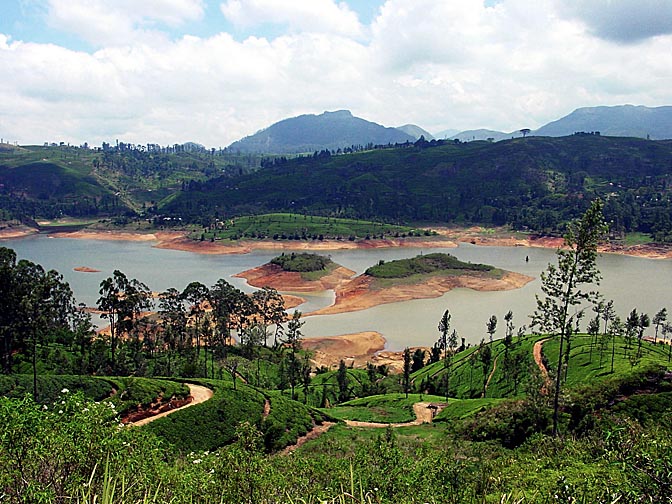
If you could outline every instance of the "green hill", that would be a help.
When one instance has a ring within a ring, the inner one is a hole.
[[[234,179],[221,177],[204,184],[195,183],[164,206],[160,211],[193,220],[204,216],[229,215],[282,211],[407,222],[425,221],[463,223],[510,224],[517,228],[544,232],[557,231],[571,218],[578,217],[596,195],[607,199],[605,218],[612,223],[612,232],[637,231],[656,234],[664,240],[672,230],[669,176],[672,172],[672,141],[651,141],[590,135],[574,135],[560,138],[540,137],[519,138],[495,143],[483,142],[458,143],[442,141],[421,142],[402,148],[381,149],[346,155],[323,155],[278,161],[259,172]]]

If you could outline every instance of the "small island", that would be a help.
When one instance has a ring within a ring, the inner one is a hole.
[[[412,258],[386,262],[380,261],[378,265],[368,268],[365,273],[335,289],[336,295],[334,304],[311,313],[310,315],[333,314],[367,309],[377,305],[417,299],[422,299],[438,297],[455,288],[469,288],[481,291],[495,291],[521,288],[534,278],[518,273],[502,270],[489,265],[466,263],[449,254],[441,253],[433,253]]]
[[[280,291],[303,292],[317,292],[336,288],[351,279],[355,272],[335,263],[328,257],[311,253],[297,253],[293,252],[288,254],[284,253],[274,258],[267,264],[240,273],[234,276],[246,279],[248,284],[255,287],[272,287]]]
[[[381,260],[378,264],[369,268],[360,276],[353,278],[354,272],[333,262],[327,257],[310,253],[283,253],[266,264],[235,275],[246,279],[248,284],[255,287],[269,286],[284,292],[316,292],[333,289],[336,295],[334,304],[307,314],[307,316],[341,313],[367,309],[382,304],[438,297],[455,288],[469,288],[481,291],[495,291],[521,288],[534,278],[518,273],[499,269],[489,265],[464,262],[449,254],[435,253],[387,262]]]

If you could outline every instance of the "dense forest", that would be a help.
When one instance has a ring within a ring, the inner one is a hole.
[[[243,155],[226,152],[139,149],[123,145],[97,150],[66,147],[23,148],[0,152],[0,206],[3,219],[20,219],[30,223],[36,218],[77,217],[113,217],[119,225],[144,218],[156,226],[195,223],[208,227],[223,219],[278,211],[335,217],[349,217],[399,224],[466,224],[509,225],[516,229],[548,234],[561,234],[567,221],[580,215],[596,195],[605,199],[604,213],[614,239],[628,232],[644,232],[657,242],[672,241],[670,190],[672,171],[672,141],[654,141],[579,133],[564,138],[531,137],[495,142],[419,141],[397,146],[382,146],[359,152],[332,152],[327,150],[296,158]]]

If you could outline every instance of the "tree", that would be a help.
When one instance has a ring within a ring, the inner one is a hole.
[[[532,131],[528,128],[524,128],[518,131],[525,137]]]
[[[412,356],[411,373],[412,373],[424,367],[425,351],[419,348],[414,351]]]
[[[485,398],[486,396],[487,386],[490,368],[492,361],[492,350],[491,345],[485,344],[484,340],[482,339],[479,346],[479,359],[482,365],[483,377],[483,384],[481,397]]]
[[[559,339],[559,354],[556,372],[556,380],[554,397],[553,434],[558,435],[559,407],[564,348],[569,342],[579,312],[570,313],[570,309],[575,309],[584,302],[595,303],[599,296],[596,292],[584,290],[584,286],[599,284],[601,277],[596,264],[598,242],[607,229],[602,216],[602,202],[596,199],[580,220],[569,224],[564,240],[565,248],[556,251],[558,266],[549,264],[547,270],[541,274],[541,281],[543,297],[536,296],[537,308],[532,317],[533,325]]]
[[[411,363],[411,356],[410,351],[408,347],[405,347],[403,354],[403,386],[406,398],[408,398],[408,396],[410,385]]]
[[[12,371],[12,358],[14,346],[14,327],[17,321],[17,312],[16,308],[17,304],[14,272],[16,265],[16,253],[11,249],[0,246],[0,358],[3,372],[9,375]]]
[[[654,315],[653,322],[655,329],[654,340],[654,344],[657,343],[657,340],[659,329],[667,320],[667,311],[665,307],[660,310]]]
[[[120,270],[115,270],[112,277],[109,277],[101,282],[99,291],[100,297],[97,302],[98,307],[101,311],[101,317],[109,319],[110,323],[110,332],[111,366],[112,372],[116,373],[117,365],[115,355],[117,340],[123,333],[133,334],[138,319],[141,312],[149,308],[150,304],[150,292],[146,285],[134,279],[130,280]]]
[[[301,372],[298,355],[301,349],[301,344],[302,334],[300,330],[304,323],[300,320],[301,312],[295,309],[293,316],[287,323],[287,330],[284,336],[283,342],[289,350],[286,360],[288,365],[286,370],[291,392],[291,398],[295,399],[295,387],[300,378]]]
[[[177,347],[181,347],[187,323],[187,316],[183,301],[183,295],[174,288],[170,288],[159,295],[159,313],[162,319],[163,325],[163,338],[168,358],[168,363],[167,374],[171,376],[171,357],[172,353]]]
[[[642,341],[644,336],[644,332],[646,328],[650,327],[651,322],[649,317],[647,313],[642,313],[639,318],[638,327],[638,348],[637,357],[641,359],[641,353]]]
[[[492,343],[494,334],[496,332],[497,326],[497,317],[494,315],[492,315],[489,320],[486,324],[487,332],[489,335],[490,343]]]
[[[339,365],[336,375],[339,393],[338,394],[338,402],[343,402],[347,401],[348,397],[348,383],[347,368],[345,362],[341,358]]]
[[[282,324],[286,318],[284,299],[275,289],[268,287],[264,287],[260,290],[256,291],[252,294],[252,300],[256,307],[256,314],[257,322],[267,329],[271,325],[275,325],[274,336],[274,346],[277,347],[279,334],[281,336],[283,328]],[[267,341],[264,339],[263,345],[267,346]]]
[[[231,336],[231,329],[234,325],[233,318],[240,315],[237,310],[241,302],[240,299],[247,296],[224,279],[219,279],[210,291],[210,299],[216,329],[215,340],[218,346],[224,350],[224,355],[226,358],[226,349],[229,344]]]
[[[190,329],[191,334],[196,343],[197,356],[200,353],[201,341],[201,337],[204,336],[205,330],[204,324],[207,305],[210,299],[210,292],[207,286],[199,282],[190,282],[182,292],[182,299],[188,304],[188,314],[187,325]],[[206,356],[206,364],[207,362],[207,354]]]
[[[438,325],[438,329],[440,333],[440,337],[435,346],[439,347],[439,352],[443,353],[445,392],[446,401],[449,395],[449,382],[451,369],[451,356],[448,355],[448,333],[450,329],[451,314],[450,314],[449,310],[445,310]]]

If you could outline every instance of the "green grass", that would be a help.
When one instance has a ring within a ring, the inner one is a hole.
[[[296,253],[292,252],[291,254],[282,254],[272,259],[270,263],[281,267],[283,271],[305,273],[320,273],[324,274],[333,263],[328,257],[317,254],[309,253]]]
[[[437,422],[455,420],[462,420],[472,416],[489,407],[500,403],[506,399],[496,398],[459,399],[451,399],[448,402],[448,406],[443,409],[433,420]]]
[[[628,246],[648,244],[653,242],[653,239],[650,233],[631,232],[626,234],[624,239],[623,239],[622,243]]]
[[[382,423],[403,423],[415,420],[416,416],[413,410],[413,404],[420,402],[440,402],[444,399],[438,396],[418,394],[409,394],[407,399],[404,394],[395,393],[365,397],[346,402],[336,407],[326,410],[331,415],[342,420],[351,420]]]
[[[423,275],[436,273],[449,274],[463,274],[466,272],[490,272],[494,270],[492,266],[481,264],[466,263],[449,254],[441,253],[430,254],[417,256],[413,258],[396,260],[388,262],[382,262],[375,266],[368,268],[365,273],[378,279],[396,279],[410,277],[416,275]]]
[[[362,239],[380,237],[398,237],[421,236],[427,235],[426,231],[404,226],[393,225],[371,221],[286,213],[273,213],[253,216],[242,216],[220,222],[215,229],[207,230],[204,234],[205,239],[229,240],[248,239],[309,240],[338,239]],[[191,236],[196,239],[200,239],[200,230]]]

